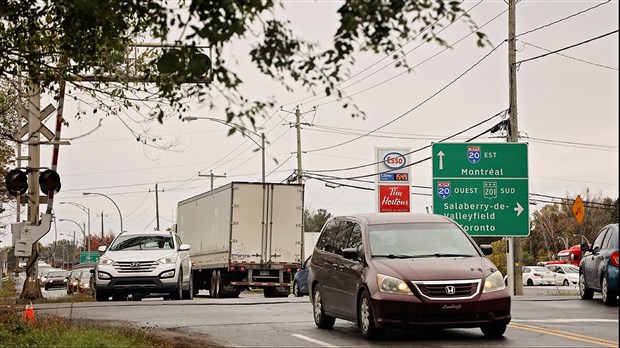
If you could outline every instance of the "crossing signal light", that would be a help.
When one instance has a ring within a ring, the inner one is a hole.
[[[49,169],[40,173],[39,179],[39,183],[41,191],[46,195],[48,195],[48,193],[53,191],[56,192],[60,191],[61,185],[59,174],[53,170]]]
[[[23,171],[19,169],[13,169],[7,173],[5,178],[6,186],[7,190],[11,195],[16,196],[24,194],[28,189],[28,183],[27,174]]]

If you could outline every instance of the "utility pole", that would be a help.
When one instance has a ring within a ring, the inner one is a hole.
[[[518,128],[517,95],[517,77],[516,54],[516,0],[508,0],[509,11],[508,36],[508,56],[509,78],[509,115],[508,142],[518,142],[519,134]],[[508,268],[512,267],[514,283],[510,293],[516,295],[523,295],[522,266],[522,258],[521,239],[518,237],[508,237],[508,251],[507,255],[508,259]]]
[[[107,213],[105,216],[103,210],[100,215],[98,214],[97,213],[97,217],[101,217],[101,242],[104,243],[105,243],[104,240],[104,216],[107,217]]]
[[[155,186],[155,191],[154,189],[156,200],[156,231],[160,231],[160,227],[159,210],[159,205],[158,194],[159,192],[158,187],[158,183],[156,183]],[[163,188],[160,192],[164,192]],[[149,193],[151,192],[149,189]]]
[[[201,177],[210,177],[210,190],[213,190],[214,186],[214,178],[226,178],[226,173],[225,173],[222,175],[216,175],[211,172],[213,171],[210,171],[210,174],[206,175],[199,174],[201,173],[199,171],[198,176]],[[263,137],[263,142],[264,140],[264,135]],[[264,147],[264,142],[263,145]],[[264,151],[263,152],[264,154]]]
[[[301,114],[298,106],[297,106],[295,111],[296,121],[297,145],[297,182],[298,184],[302,184],[302,169],[301,146]]]

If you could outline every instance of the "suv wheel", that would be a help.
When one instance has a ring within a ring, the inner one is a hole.
[[[190,275],[188,285],[188,290],[183,290],[183,299],[190,300],[192,300],[194,295],[193,284],[193,278],[190,272]]]
[[[171,299],[176,300],[177,300],[181,299],[183,294],[182,285],[183,275],[181,270],[179,270],[178,275],[178,279],[176,288],[171,294]]]
[[[100,302],[103,301],[108,301],[109,299],[109,294],[104,292],[96,291],[95,294],[96,301]]]
[[[361,331],[363,336],[368,339],[377,339],[382,337],[384,333],[383,329],[379,328],[375,325],[373,312],[369,295],[365,290],[361,296],[359,301],[358,308],[358,325]]]
[[[587,287],[585,276],[583,273],[580,273],[579,278],[579,293],[582,300],[588,300],[593,298],[593,290]]]
[[[614,305],[616,302],[616,295],[611,289],[607,280],[607,277],[605,276],[602,281],[601,287],[602,299],[603,303],[608,306]]]
[[[335,323],[335,318],[326,315],[323,310],[322,299],[322,295],[321,290],[319,285],[317,285],[314,292],[313,301],[313,308],[314,320],[317,327],[325,329],[332,329]]]

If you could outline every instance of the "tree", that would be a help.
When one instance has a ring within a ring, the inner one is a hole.
[[[305,209],[304,212],[304,232],[320,232],[323,226],[328,219],[332,217],[332,214],[328,212],[324,209],[319,209],[316,211]]]
[[[249,42],[248,58],[258,71],[291,90],[298,85],[311,92],[337,96],[344,108],[348,108],[352,116],[364,116],[363,112],[348,100],[339,84],[350,75],[349,66],[354,63],[355,54],[364,51],[387,55],[396,62],[395,66],[409,70],[403,46],[415,40],[448,45],[437,33],[448,23],[460,20],[476,33],[479,47],[489,42],[458,1],[430,0],[375,1],[357,0],[345,1],[338,10],[340,25],[333,37],[333,46],[324,48],[296,36],[290,29],[290,23],[280,18],[286,3],[269,0],[233,1],[180,0],[176,8],[166,8],[166,2],[120,0],[76,1],[0,0],[0,75],[12,80],[23,72],[26,78],[41,82],[44,92],[57,93],[60,81],[68,81],[70,85],[67,95],[78,100],[79,93],[88,93],[97,101],[92,113],[100,109],[109,115],[117,115],[128,109],[138,109],[145,103],[153,102],[147,119],[156,118],[159,122],[187,111],[186,99],[190,97],[206,102],[212,109],[219,107],[218,100],[224,105],[227,121],[255,123],[255,118],[266,114],[265,110],[275,104],[274,100],[249,100],[241,89],[244,79],[236,73],[237,68],[222,57],[225,48]],[[137,49],[133,44],[145,41],[178,46],[170,50]],[[212,53],[210,61],[200,54],[202,45],[207,45]],[[194,78],[208,67],[211,79]],[[137,80],[150,82],[145,84],[131,83]],[[140,133],[135,131],[137,140],[142,140]],[[202,58],[195,61],[187,59],[197,56]],[[80,115],[87,114],[86,109],[80,109]],[[88,100],[79,107],[87,108]]]
[[[5,80],[0,77],[0,176],[4,179],[14,161],[15,149],[15,143],[10,141],[17,130],[17,104],[18,99],[16,91]],[[7,209],[14,209],[14,199],[8,193],[4,184],[0,185],[0,216],[3,216]],[[7,231],[6,225],[4,221],[0,221],[0,231]],[[5,237],[5,232],[1,232],[0,238]]]

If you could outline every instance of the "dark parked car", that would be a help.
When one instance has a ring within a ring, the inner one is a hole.
[[[461,328],[480,327],[485,336],[498,337],[503,335],[510,320],[511,300],[500,271],[484,256],[492,253],[492,247],[488,245],[478,246],[468,234],[456,223],[447,217],[429,214],[380,214],[376,213],[336,217],[329,220],[324,226],[311,258],[308,281],[315,323],[319,328],[332,328],[336,318],[356,322],[365,338],[380,338],[387,328],[420,327]]]
[[[307,279],[308,281],[308,271],[309,261],[311,257],[307,257],[309,258],[302,264],[302,268],[295,274],[293,284],[293,292],[296,297],[301,297],[305,295],[309,295],[308,286]]]
[[[91,290],[90,285],[91,269],[94,269],[94,267],[80,267],[82,268],[75,269],[71,272],[67,284],[67,294],[82,292],[86,292],[90,293]]]
[[[619,230],[618,223],[607,225],[601,229],[590,247],[587,243],[582,244],[581,248],[583,255],[579,268],[579,290],[581,298],[585,300],[592,299],[594,291],[601,292],[603,302],[607,305],[613,305],[617,303],[619,291]]]
[[[58,287],[64,288],[66,286],[67,280],[67,272],[63,270],[55,270],[47,273],[47,277],[45,281],[44,286],[45,290],[47,290],[51,288]]]

